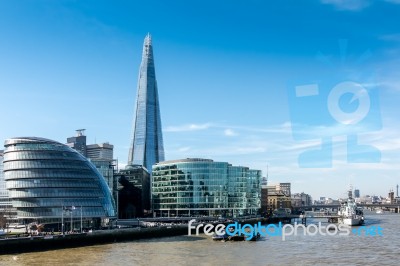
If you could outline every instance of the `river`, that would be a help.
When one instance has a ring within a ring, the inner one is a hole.
[[[400,249],[399,233],[400,225],[400,214],[382,214],[366,213],[366,227],[381,226],[383,236],[349,235],[320,236],[322,235],[308,236],[301,234],[294,236],[290,236],[284,241],[279,237],[268,237],[256,242],[217,242],[204,235],[196,236],[180,236],[102,245],[32,253],[28,253],[0,256],[0,265],[127,265],[261,265],[399,265],[400,259],[399,253]]]

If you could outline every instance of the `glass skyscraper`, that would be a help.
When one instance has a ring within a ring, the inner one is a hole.
[[[261,171],[249,169],[248,167],[238,166],[233,166],[226,162],[214,162],[214,160],[193,158],[194,159],[186,159],[160,162],[153,166],[152,198],[153,210],[157,216],[200,216],[204,215],[215,216],[236,217],[257,214],[261,206]]]
[[[145,37],[143,47],[142,60],[139,73],[136,108],[133,126],[133,134],[129,151],[128,165],[143,165],[150,172],[154,164],[161,161],[164,161],[164,152],[159,104],[154,62],[151,36],[149,34]]]

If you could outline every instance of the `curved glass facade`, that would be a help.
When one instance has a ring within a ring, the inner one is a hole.
[[[182,160],[168,161],[159,163],[153,166],[152,179],[152,197],[153,209],[158,216],[191,216],[202,215],[243,216],[257,213],[260,208],[261,196],[261,170],[252,170],[247,167],[233,166],[225,162],[216,162],[206,159],[184,159]]]
[[[25,138],[13,138],[5,141],[4,160],[4,177],[9,195],[13,205],[17,209],[18,219],[37,220],[45,221],[56,218],[60,220],[64,208],[77,209],[74,215],[86,218],[111,218],[116,216],[115,209],[115,204],[105,180],[92,164],[82,155],[73,149],[63,144],[47,139],[31,137]]]

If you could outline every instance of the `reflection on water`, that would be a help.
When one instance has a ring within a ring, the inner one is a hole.
[[[85,247],[51,251],[0,256],[0,265],[127,265],[261,265],[282,265],[286,264],[307,265],[324,265],[328,264],[341,265],[398,265],[398,252],[400,248],[398,228],[400,228],[400,214],[391,214],[377,215],[366,215],[366,226],[373,225],[378,225],[383,228],[383,236],[319,236],[307,236],[301,235],[287,237],[286,241],[282,241],[280,237],[273,237],[255,242],[216,242],[205,236],[183,236],[143,240],[137,241]]]

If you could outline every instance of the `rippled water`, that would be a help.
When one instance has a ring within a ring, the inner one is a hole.
[[[127,265],[261,265],[368,265],[399,265],[400,259],[399,253],[400,249],[399,233],[400,225],[400,214],[388,214],[378,215],[366,215],[366,226],[377,225],[383,228],[383,236],[357,236],[353,235],[345,236],[307,236],[301,235],[288,237],[285,242],[277,237],[273,237],[255,242],[216,242],[205,236],[183,236],[136,241],[78,248],[51,251],[0,256],[0,265]]]

